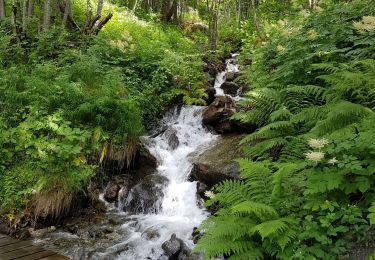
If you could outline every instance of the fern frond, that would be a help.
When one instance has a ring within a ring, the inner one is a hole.
[[[313,129],[311,129],[311,132],[319,136],[329,133],[359,121],[363,118],[370,115],[375,113],[373,111],[361,105],[352,103],[347,101],[342,101],[334,106],[330,111],[324,120],[319,121]]]
[[[269,152],[273,149],[275,149],[280,150],[286,143],[287,145],[287,141],[286,139],[282,137],[277,137],[279,138],[268,139],[270,140],[264,140],[260,142],[259,142],[252,146],[248,146],[242,149],[244,150],[245,155],[251,158],[255,159],[259,157],[259,159],[264,158],[269,158],[270,156]]]
[[[282,121],[289,120],[292,114],[291,113],[286,107],[283,107],[275,111],[270,114],[270,120],[271,122]]]
[[[249,215],[254,214],[258,219],[263,220],[275,218],[279,217],[276,211],[273,207],[270,206],[265,204],[252,201],[244,201],[232,207],[232,211],[236,214],[243,215]]]

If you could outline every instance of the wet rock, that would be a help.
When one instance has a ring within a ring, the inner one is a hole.
[[[226,73],[226,81],[232,81],[236,79],[238,77],[238,73],[233,71]]]
[[[177,136],[177,130],[171,127],[170,127],[165,131],[164,136],[167,138],[169,147],[173,150],[177,149],[177,148],[179,145],[179,140]]]
[[[173,256],[174,256],[180,252],[182,243],[183,243],[182,240],[178,239],[175,234],[172,234],[170,239],[166,241],[162,244],[162,249],[163,249],[165,254],[170,258]]]
[[[203,197],[205,192],[206,191],[208,190],[208,186],[207,185],[203,183],[198,181],[197,184],[197,194],[201,197]]]
[[[230,117],[236,112],[236,107],[234,101],[230,97],[226,96],[219,96],[215,98],[214,102],[209,105],[203,112],[203,117],[202,121],[204,125],[209,126],[219,133],[226,133],[236,131],[234,130],[230,121]]]
[[[142,146],[136,156],[134,169],[135,173],[134,180],[136,184],[138,182],[147,176],[155,173],[158,165],[158,161],[157,160],[149,151],[146,147]]]
[[[114,226],[119,225],[121,225],[123,222],[123,220],[119,218],[111,217],[108,219],[108,222],[109,224]]]
[[[225,81],[221,86],[222,90],[223,88],[224,93],[233,96],[237,96],[237,93],[240,88],[241,87],[237,84],[233,82],[227,81]]]
[[[130,176],[128,175],[117,175],[112,178],[107,185],[104,192],[104,198],[106,201],[111,203],[119,200],[119,196],[122,199],[126,198],[128,194],[129,190],[130,180]]]
[[[208,86],[213,87],[214,87],[215,79],[216,78],[208,74],[208,79],[207,80]]]
[[[131,189],[124,204],[124,211],[128,211],[132,213],[148,213],[157,212],[160,207],[159,203],[163,196],[163,190],[169,180],[166,177],[154,174],[147,176],[137,184],[133,187]]]
[[[116,201],[118,197],[118,193],[121,188],[116,182],[112,181],[110,181],[107,185],[106,190],[105,188],[104,198],[106,201],[111,203],[112,202]]]
[[[164,252],[164,253],[168,258],[168,260],[197,260],[201,259],[199,255],[197,254],[192,254],[192,253],[190,249],[181,239],[177,238],[175,234],[172,234],[170,239],[166,241],[162,244],[162,248]]]
[[[192,234],[192,238],[194,239],[192,239],[194,244],[196,244],[198,241],[203,235],[198,229],[196,226],[193,230]]]
[[[245,135],[233,135],[231,136],[222,136],[215,144],[200,155],[193,155],[191,159],[193,166],[189,179],[192,181],[198,181],[205,184],[209,188],[227,179],[240,179],[239,170],[239,165],[234,160],[242,156],[242,153],[239,144],[240,141]]]
[[[146,238],[148,240],[155,240],[160,237],[160,235],[157,229],[151,227],[151,228],[146,229],[142,234],[141,236],[144,238]]]
[[[207,57],[203,57],[205,58],[203,59],[205,63],[203,69],[203,71],[209,73],[212,77],[216,77],[217,73],[225,70],[225,64],[224,60],[220,59],[213,61],[215,60],[211,60]]]
[[[207,104],[211,104],[215,99],[216,91],[214,87],[208,87],[206,90],[207,96],[206,100],[205,100]]]

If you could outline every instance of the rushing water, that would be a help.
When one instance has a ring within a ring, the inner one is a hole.
[[[159,165],[157,170],[159,174],[168,178],[169,182],[164,189],[164,196],[160,203],[161,207],[157,214],[138,215],[132,216],[133,221],[129,221],[122,226],[130,231],[130,235],[122,242],[128,246],[128,250],[121,253],[118,259],[158,259],[162,254],[161,244],[170,238],[171,234],[175,233],[180,238],[188,245],[192,246],[191,234],[194,227],[197,227],[206,218],[207,214],[204,209],[198,206],[196,194],[196,182],[190,182],[187,180],[191,170],[192,165],[188,158],[191,153],[204,150],[216,137],[205,129],[202,125],[202,112],[205,107],[191,106],[183,106],[180,113],[176,107],[173,113],[169,113],[162,121],[163,125],[169,128],[167,131],[173,129],[178,139],[179,145],[174,149],[169,145],[169,135],[161,134],[154,138],[148,138],[145,142],[150,152],[157,158]],[[158,237],[150,240],[143,234],[151,230],[158,232]]]
[[[95,227],[86,226],[85,230],[80,233],[72,234],[63,229],[48,233],[43,239],[34,240],[40,244],[55,245],[53,249],[76,259],[94,259],[143,260],[147,259],[156,260],[162,260],[167,259],[163,254],[161,246],[173,233],[183,240],[187,246],[193,247],[192,234],[194,227],[198,227],[208,215],[204,208],[200,206],[196,193],[196,182],[189,182],[188,178],[193,165],[189,159],[191,154],[198,155],[213,144],[217,136],[209,132],[202,124],[202,114],[205,107],[197,106],[184,106],[170,110],[159,123],[162,130],[157,136],[149,137],[144,137],[142,141],[151,154],[155,156],[158,162],[156,175],[167,180],[166,184],[160,187],[163,195],[157,198],[152,210],[146,211],[151,213],[140,213],[136,215],[122,211],[132,199],[131,195],[124,201],[119,201],[117,207],[113,204],[107,203],[107,220],[103,220],[99,224],[103,230],[113,229],[109,223],[108,219],[115,218],[120,221],[115,225],[115,232],[103,235],[97,238],[95,234]],[[217,74],[215,82],[216,96],[225,95],[221,86],[225,81],[227,73],[238,73],[238,67],[235,62],[235,54],[230,59],[226,60],[226,70]]]
[[[220,72],[216,75],[214,86],[216,92],[216,96],[221,96],[225,95],[223,90],[221,87],[222,84],[226,81],[226,77],[228,73],[238,73],[239,71],[239,67],[237,63],[236,62],[236,58],[237,54],[232,54],[232,57],[226,60],[225,61],[225,70]]]

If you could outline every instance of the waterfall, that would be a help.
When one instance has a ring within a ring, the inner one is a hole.
[[[191,248],[193,245],[191,234],[194,228],[199,226],[202,221],[207,217],[207,213],[203,208],[198,205],[196,193],[196,182],[190,182],[187,180],[191,170],[192,166],[188,156],[193,153],[201,152],[212,143],[216,136],[212,134],[202,126],[202,112],[205,107],[195,106],[183,106],[180,110],[175,108],[173,112],[168,114],[162,119],[161,123],[167,130],[162,134],[153,138],[146,137],[144,142],[148,149],[157,159],[159,163],[157,174],[164,176],[169,180],[163,191],[164,195],[159,202],[160,208],[157,213],[151,214],[142,214],[127,216],[130,220],[123,224],[122,228],[127,230],[129,235],[123,242],[108,249],[109,252],[115,251],[122,246],[127,246],[127,250],[122,252],[117,259],[135,260],[152,259],[160,259],[163,254],[160,244],[169,239],[173,232]],[[178,140],[178,146],[171,145],[169,132],[174,132]],[[157,234],[153,239],[149,239],[146,232],[153,232]]]
[[[231,58],[225,60],[225,70],[220,72],[217,74],[215,79],[214,86],[216,94],[214,95],[219,96],[225,96],[224,91],[221,87],[222,85],[226,80],[227,74],[230,73],[238,73],[239,71],[239,67],[237,63],[236,62],[236,57],[239,55],[237,54],[233,54],[232,53]]]
[[[142,198],[139,193],[131,193],[138,188],[145,188],[138,183],[131,189],[129,195],[120,200],[118,204],[106,202],[107,212],[107,217],[101,220],[98,224],[85,226],[81,230],[73,224],[67,227],[45,233],[38,239],[33,239],[35,243],[53,245],[53,249],[76,259],[119,260],[168,260],[160,246],[174,234],[190,248],[194,246],[192,235],[194,228],[199,226],[208,215],[197,195],[197,182],[192,182],[188,180],[192,167],[192,163],[189,158],[197,156],[213,145],[218,136],[213,134],[202,125],[202,113],[206,107],[200,106],[184,106],[176,107],[170,111],[160,120],[159,125],[162,131],[142,138],[143,144],[158,161],[158,168],[140,180],[140,182],[147,180],[146,188],[152,189],[145,195],[153,198],[152,203]],[[215,83],[216,96],[225,95],[221,86],[226,80],[228,73],[238,73],[238,68],[233,54],[232,58],[226,60],[226,70],[217,74]],[[136,206],[135,211],[126,209]]]

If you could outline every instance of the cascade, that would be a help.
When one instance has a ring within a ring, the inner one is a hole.
[[[142,201],[136,200],[131,191],[128,196],[116,205],[112,203],[106,203],[108,218],[120,219],[121,224],[115,228],[117,236],[114,240],[97,238],[90,242],[96,248],[87,248],[88,239],[79,234],[72,234],[68,232],[59,230],[49,233],[42,239],[33,240],[40,244],[53,242],[58,250],[62,253],[77,259],[100,259],[141,260],[147,259],[158,260],[164,260],[168,259],[163,253],[162,244],[174,234],[190,248],[194,246],[191,234],[194,228],[199,226],[208,215],[208,213],[201,204],[197,195],[197,183],[188,180],[193,165],[189,159],[191,155],[197,156],[215,143],[218,136],[212,133],[202,125],[202,114],[205,107],[201,106],[183,106],[174,108],[165,115],[158,125],[164,130],[156,135],[142,137],[143,144],[157,160],[158,164],[156,172],[152,174],[156,178],[150,178],[152,186],[158,190],[155,200],[151,207]],[[232,55],[230,59],[225,60],[226,70],[217,74],[214,87],[216,91],[216,96],[225,95],[221,86],[226,80],[228,73],[237,73],[239,69],[235,61],[236,55]],[[132,212],[125,210],[136,202],[138,211]],[[66,247],[67,240],[73,241]],[[235,99],[239,97],[231,97]]]

